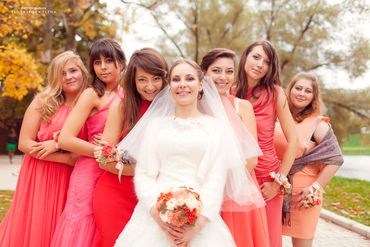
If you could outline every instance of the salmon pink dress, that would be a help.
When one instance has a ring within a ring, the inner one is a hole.
[[[61,215],[66,201],[69,182],[73,167],[60,163],[41,160],[32,157],[26,154],[22,163],[15,194],[14,195],[12,205],[0,226],[0,246],[10,246],[25,247],[32,246],[49,247],[57,222]],[[71,110],[70,106],[61,105],[51,118],[50,123],[42,123],[37,134],[37,141],[44,141],[53,139],[53,133],[60,130],[64,122]],[[81,132],[80,136],[85,135]]]
[[[99,167],[95,159],[91,157],[81,156],[76,162],[70,181],[66,205],[64,210],[58,222],[56,230],[52,240],[51,246],[58,246],[65,247],[67,246],[80,247],[84,246],[91,247],[96,233],[96,226],[93,211],[92,201],[93,199],[93,192],[98,179],[101,175],[103,171]],[[114,97],[108,104],[88,118],[85,123],[88,135],[88,141],[92,142],[95,135],[103,132],[105,125],[110,104],[118,97]]]
[[[313,239],[322,206],[322,203],[311,208],[298,208],[298,192],[303,188],[310,186],[317,178],[323,167],[322,164],[315,163],[306,166],[300,171],[294,174],[292,180],[292,197],[290,215],[290,225],[283,224],[283,235],[292,236],[290,237],[305,239]],[[297,158],[303,155],[313,148],[316,144],[311,141],[311,137],[314,132],[319,121],[320,121],[318,117],[308,117],[301,122],[296,124],[296,128],[299,139],[299,152]],[[279,124],[277,124],[275,131],[275,146],[279,159],[282,159],[283,153],[286,146],[287,145],[286,140]]]
[[[96,186],[93,197],[93,210],[97,227],[96,235],[93,246],[100,247],[112,247],[119,235],[131,217],[137,203],[137,198],[135,192],[132,176],[121,176],[121,182],[119,182],[117,175],[104,170],[104,172],[99,179]],[[144,114],[149,107],[151,101],[142,100],[140,107],[140,117]]]
[[[233,236],[235,242],[238,247],[270,247],[267,222],[267,218],[266,214],[265,207],[255,209],[248,212],[242,212],[222,211],[221,216],[228,227]],[[235,109],[239,115],[239,111],[235,101],[240,99],[230,95],[228,99]],[[258,187],[258,185],[254,171],[252,170],[250,174],[253,179]]]
[[[281,164],[276,154],[274,146],[274,132],[276,116],[276,100],[265,90],[261,90],[259,98],[255,102],[251,102],[252,104],[256,120],[257,129],[258,143],[264,155],[259,156],[257,164],[254,170],[259,185],[261,185],[265,182],[273,182],[273,179],[269,175],[270,172],[278,172]],[[270,246],[275,247],[282,247],[282,225],[281,227],[282,209],[283,197],[279,194],[266,203],[266,211],[270,243]],[[283,91],[281,87],[275,86],[276,93]],[[247,100],[252,98],[252,93],[249,91],[246,98]]]

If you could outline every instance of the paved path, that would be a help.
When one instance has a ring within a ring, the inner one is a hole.
[[[318,225],[317,233],[313,245],[315,247],[370,247],[370,240],[365,238],[358,234],[343,228],[330,222],[320,219]],[[15,189],[18,177],[18,174],[22,160],[22,156],[16,156],[14,160],[14,164],[9,164],[8,156],[0,155],[0,190],[5,190],[3,189],[11,190]],[[355,161],[352,159],[345,159],[345,165],[340,169],[351,171],[351,163]],[[290,238],[283,236],[283,247],[291,247]],[[357,178],[361,178],[358,176],[362,173],[356,171],[352,174],[356,174]],[[363,177],[369,176],[369,173],[365,173]],[[357,165],[361,163],[355,160]],[[363,169],[369,169],[364,166]],[[370,160],[370,157],[367,158]],[[366,180],[370,180],[369,178]]]
[[[348,155],[344,156],[344,163],[342,167],[340,168],[336,174],[336,176],[351,178],[361,179],[363,180],[370,181],[370,156],[346,156]]]
[[[357,233],[352,232],[332,223],[326,221],[320,218],[317,229],[315,238],[313,242],[313,247],[370,247],[370,240],[365,238]],[[283,247],[292,247],[291,241],[289,237],[283,236]]]

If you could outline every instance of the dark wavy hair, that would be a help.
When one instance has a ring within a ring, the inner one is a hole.
[[[135,51],[132,55],[128,64],[126,72],[124,78],[124,82],[123,86],[125,95],[122,102],[122,107],[124,115],[123,126],[123,130],[126,131],[130,130],[135,124],[137,122],[140,111],[141,100],[142,102],[141,96],[137,90],[136,85],[136,72],[138,68],[139,68],[152,75],[159,76],[161,77],[163,82],[162,89],[168,84],[167,79],[168,70],[168,66],[166,61],[162,55],[157,51],[151,48],[142,48],[142,49]]]
[[[115,41],[109,38],[104,38],[95,41],[92,45],[89,54],[89,68],[92,81],[91,84],[92,87],[99,97],[101,97],[104,95],[106,86],[104,82],[99,79],[96,74],[94,68],[94,61],[99,60],[101,55],[107,58],[111,58],[115,62],[116,68],[120,64],[124,72],[126,65],[126,58],[124,53],[120,45]]]
[[[203,72],[206,72],[211,64],[213,64],[217,59],[222,58],[231,58],[234,62],[235,65],[236,61],[236,56],[234,51],[224,48],[214,48],[207,52],[207,53],[202,59],[200,66]]]
[[[277,97],[277,92],[275,89],[275,85],[280,85],[280,64],[278,56],[276,50],[270,42],[266,40],[261,40],[253,43],[246,48],[243,52],[241,56],[238,71],[235,90],[237,97],[245,99],[247,97],[248,87],[248,82],[247,75],[244,68],[245,68],[246,61],[249,54],[255,46],[261,46],[268,57],[270,61],[270,65],[266,74],[257,84],[252,90],[252,97],[258,98],[256,95],[257,90],[267,90],[269,96],[266,103],[270,100],[270,94],[275,101]]]
[[[290,110],[295,121],[300,122],[301,122],[306,118],[312,115],[319,115],[321,112],[321,108],[323,107],[319,88],[319,82],[318,78],[314,74],[306,72],[299,72],[293,77],[287,87],[286,94],[287,92],[287,99],[289,106]],[[313,92],[313,98],[310,104],[309,104],[301,111],[295,114],[292,113],[296,111],[293,111],[294,107],[291,101],[290,95],[293,88],[296,83],[302,79],[306,79],[310,81],[311,81],[312,85]]]

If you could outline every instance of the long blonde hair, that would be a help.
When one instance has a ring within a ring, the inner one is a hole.
[[[50,64],[47,71],[47,85],[37,96],[41,103],[41,107],[39,108],[41,115],[43,121],[49,121],[51,117],[56,111],[65,101],[65,95],[62,89],[62,73],[65,64],[71,60],[75,60],[78,66],[82,73],[83,79],[83,84],[74,102],[78,99],[78,97],[83,90],[88,87],[88,72],[81,59],[79,55],[76,54],[72,51],[67,51],[60,54],[53,59]]]

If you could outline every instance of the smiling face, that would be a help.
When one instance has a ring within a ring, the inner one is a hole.
[[[162,77],[151,74],[146,72],[142,69],[138,67],[135,73],[135,80],[136,88],[142,99],[149,101],[152,101],[161,89],[162,89],[163,83]]]
[[[292,88],[289,95],[290,99],[291,105],[299,111],[301,111],[307,107],[312,101],[314,97],[313,93],[313,89],[312,82],[311,80],[304,78],[302,78],[296,82]]]
[[[119,76],[122,69],[120,64],[115,62],[113,58],[105,57],[101,55],[100,54],[99,59],[94,60],[93,65],[96,76],[103,82],[107,85],[109,84],[113,84],[118,83]]]
[[[250,82],[255,83],[260,81],[267,73],[271,62],[269,58],[261,45],[257,45],[259,46],[255,46],[247,56],[246,61],[244,68],[249,83]]]
[[[62,90],[67,94],[74,94],[78,93],[83,85],[83,75],[81,70],[78,66],[77,62],[75,59],[71,59],[67,61],[62,70]]]
[[[215,60],[208,68],[205,74],[205,76],[207,76],[211,77],[216,86],[217,89],[220,95],[226,95],[232,85],[234,81],[234,60],[231,58],[223,57]]]
[[[201,91],[202,87],[198,72],[194,67],[187,63],[184,62],[177,65],[172,69],[170,77],[170,86],[173,97],[177,105],[182,106],[189,106],[197,103],[198,95]]]

